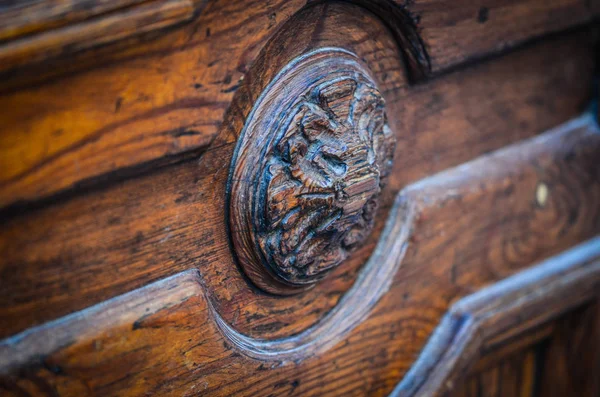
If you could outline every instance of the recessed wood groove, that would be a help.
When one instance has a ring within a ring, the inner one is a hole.
[[[548,260],[532,268],[516,274],[476,293],[465,297],[456,302],[444,317],[411,369],[393,392],[391,396],[439,396],[450,390],[457,384],[487,346],[488,342],[498,343],[498,337],[510,338],[512,327],[522,327],[522,332],[536,327],[566,312],[598,297],[600,288],[600,236]]]

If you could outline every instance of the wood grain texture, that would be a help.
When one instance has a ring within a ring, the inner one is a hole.
[[[61,28],[35,34],[0,44],[0,72],[17,68],[29,64],[60,56],[68,56],[73,53],[98,46],[172,26],[191,20],[195,13],[194,4],[189,0],[164,0],[144,3],[128,9]]]
[[[536,0],[515,1],[509,0],[475,1],[465,0],[420,0],[408,2],[405,9],[418,21],[417,27],[430,61],[430,73],[436,73],[465,62],[470,62],[544,35],[582,24],[591,22],[599,13],[597,1],[573,0],[560,0],[556,1]]]
[[[446,395],[456,397],[482,397],[486,396],[493,397],[513,396],[518,397],[535,397],[535,385],[534,381],[536,377],[537,364],[536,359],[536,345],[518,352],[508,357],[504,357],[493,365],[479,372],[472,374],[459,385],[456,390],[446,393]]]
[[[458,381],[455,389],[445,395],[457,397],[504,396],[571,396],[594,397],[600,392],[600,383],[597,378],[600,362],[600,350],[598,346],[598,327],[600,323],[598,315],[598,300],[573,310],[562,316],[528,332],[514,336],[496,346],[486,347],[481,350],[481,358],[474,365],[465,381]]]
[[[231,345],[226,334],[221,334],[212,319],[220,317],[206,298],[197,272],[191,270],[97,306],[0,342],[0,388],[9,395],[114,395],[125,392],[130,395],[166,395],[174,391],[181,395],[232,395],[255,395],[269,392],[273,394],[320,395],[330,392],[358,395],[372,392],[365,380],[364,373],[345,373],[355,360],[369,359],[371,346],[361,338],[348,337],[337,341],[338,348],[318,355],[306,354],[300,359],[286,361],[275,355],[257,360]],[[595,296],[600,282],[600,240],[593,240],[583,245],[513,277],[500,284],[483,290],[456,303],[462,316],[474,309],[474,319],[487,322],[484,337],[498,334],[510,327],[518,317],[514,313],[533,314],[529,326]],[[388,345],[376,353],[381,358],[386,357],[393,345]],[[538,310],[548,304],[554,305],[552,310]],[[520,298],[516,302],[505,298]],[[366,326],[372,319],[360,325]]]
[[[378,200],[390,173],[395,146],[394,134],[388,126],[384,100],[373,79],[358,58],[340,49],[328,48],[305,55],[289,64],[260,96],[245,124],[236,147],[228,183],[228,199],[230,227],[235,252],[244,271],[253,282],[266,291],[279,294],[294,294],[311,287],[344,261],[371,233],[379,204]]]
[[[515,275],[477,293],[463,298],[454,304],[434,333],[413,367],[391,395],[396,396],[416,395],[425,396],[443,395],[450,390],[465,376],[469,369],[479,358],[484,348],[492,341],[496,344],[503,339],[516,336],[520,333],[536,327],[582,304],[598,298],[598,289],[600,285],[600,237],[591,241],[580,251],[576,249],[556,257],[534,268]],[[497,395],[496,389],[501,386],[487,383],[489,388],[485,395]],[[496,376],[497,368],[491,372]]]
[[[112,1],[102,0],[21,0],[19,1],[5,1],[1,4],[0,13],[0,41],[6,41],[42,31],[46,31],[101,16],[108,13],[149,2],[149,0],[116,0]]]
[[[228,162],[233,152],[236,138],[225,132],[200,159],[165,168],[154,174],[118,183],[101,190],[92,190],[81,196],[18,216],[5,217],[0,235],[0,267],[1,335],[7,336],[96,303],[190,268],[200,268],[223,316],[239,330],[254,336],[276,337],[297,333],[314,323],[333,307],[353,283],[358,270],[373,249],[395,195],[406,184],[510,143],[533,135],[576,114],[587,102],[592,65],[589,48],[583,37],[576,34],[567,38],[552,40],[541,46],[515,53],[503,59],[449,75],[424,85],[384,89],[390,118],[398,143],[388,189],[381,197],[381,214],[376,221],[372,237],[346,267],[325,280],[312,291],[292,300],[276,299],[254,292],[240,274],[229,249],[223,205]],[[396,77],[386,65],[394,59],[388,52],[373,51],[370,63],[376,69]],[[583,228],[578,237],[568,232],[564,247],[589,235],[590,219],[578,219],[570,232]],[[377,25],[359,18],[355,22],[378,29]],[[373,50],[367,39],[363,51]],[[562,51],[564,57],[555,57],[555,51]]]
[[[372,261],[361,269],[355,289],[349,290],[333,311],[295,336],[248,332],[253,308],[248,307],[242,316],[232,316],[227,310],[240,302],[220,302],[210,265],[216,261],[206,261],[196,270],[188,271],[83,311],[10,337],[2,342],[3,388],[13,390],[40,388],[64,395],[168,394],[176,391],[180,394],[249,395],[272,394],[321,395],[333,392],[346,395],[388,394],[409,368],[452,303],[549,255],[598,234],[600,227],[600,214],[597,206],[600,190],[597,156],[600,149],[600,133],[588,114],[546,134],[506,148],[408,186],[400,194]],[[526,328],[582,302],[597,292],[600,273],[600,244],[596,238],[581,246],[483,294],[484,299],[466,298],[458,306],[486,323],[491,336],[509,336]],[[514,309],[532,319],[521,328],[512,326],[519,317],[486,317],[490,307]],[[541,181],[550,188],[545,200],[540,203],[535,192]],[[378,277],[386,281],[377,288],[365,289],[361,282]],[[354,308],[362,301],[364,310],[355,317],[337,315]],[[506,289],[526,298],[522,306],[507,298]],[[235,279],[226,279],[228,291],[233,292]],[[218,260],[218,272],[227,271],[227,265]],[[550,309],[541,311],[537,305],[541,299]],[[272,318],[285,318],[285,314],[271,312]],[[249,290],[250,301],[261,297]],[[392,261],[383,265],[377,254]],[[547,295],[530,292],[547,291]],[[268,304],[268,296],[260,304]]]
[[[132,38],[123,43],[123,48],[103,47],[61,60],[45,63],[42,70],[21,68],[21,72],[2,79],[2,87],[9,86],[0,98],[1,107],[7,111],[0,112],[0,207],[19,201],[32,201],[83,184],[96,186],[101,175],[107,176],[102,181],[122,175],[138,174],[162,164],[176,162],[186,158],[180,154],[189,153],[196,156],[207,148],[219,129],[225,112],[244,75],[269,37],[292,14],[300,8],[302,0],[269,4],[259,0],[252,2],[215,2],[206,7],[193,23],[154,37],[145,43]],[[44,83],[37,84],[30,82],[40,75],[48,76]],[[61,71],[70,75],[57,79],[54,71]],[[18,91],[13,88],[20,80],[22,85]]]
[[[304,1],[296,0],[273,3],[258,1],[235,2],[222,0],[211,2],[192,22],[179,28],[150,35],[147,39],[130,38],[109,46],[102,46],[33,66],[21,67],[4,74],[0,86],[0,127],[0,207],[47,198],[65,190],[76,190],[83,186],[95,186],[106,179],[135,175],[204,151],[215,136],[241,80],[275,33],[284,30],[305,5]],[[575,4],[571,9],[563,4],[575,0],[539,3],[533,0],[523,3],[507,1],[493,3],[502,9],[503,20],[492,22],[499,15],[490,12],[489,28],[473,30],[474,35],[464,35],[462,29],[476,19],[475,15],[466,15],[457,7],[423,1],[407,6],[386,0],[369,1],[355,0],[361,7],[357,14],[375,13],[387,27],[396,44],[392,46],[404,59],[409,75],[424,80],[429,74],[428,52],[445,51],[448,47],[456,56],[446,63],[452,64],[513,46],[533,34],[537,35],[580,24],[588,20],[588,14]],[[127,7],[116,10],[138,15],[138,24],[121,25],[118,19],[79,30],[97,44],[132,29],[137,31],[152,27],[156,21],[151,15],[164,17],[169,23],[190,13],[185,1],[174,0],[163,10],[160,2],[140,3],[145,12],[136,14]],[[15,46],[23,60],[46,56],[27,40]],[[65,35],[51,31],[44,35],[46,44],[65,43],[74,28],[64,27]],[[105,3],[90,16],[131,2],[124,2]],[[424,38],[429,30],[441,29],[424,46],[417,31],[422,30]],[[49,24],[61,15],[61,10],[50,7],[47,17]],[[469,11],[488,4],[483,0],[463,5]],[[110,25],[111,35],[101,34]],[[413,13],[421,19],[417,24],[412,17]],[[530,29],[529,23],[541,19]],[[505,40],[516,34],[519,39]]]
[[[600,371],[600,346],[598,342],[600,338],[600,304],[596,304],[585,307],[573,314],[562,319],[557,325],[554,333],[542,348],[540,356],[540,375],[538,381],[538,395],[551,397],[570,396],[594,397],[600,395],[600,380],[597,375]]]

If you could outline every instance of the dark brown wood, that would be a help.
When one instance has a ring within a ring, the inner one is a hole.
[[[60,56],[67,56],[83,50],[172,26],[192,19],[205,2],[204,0],[120,0],[116,1],[74,0],[65,1],[52,0],[30,1],[0,9],[0,73],[28,64]]]
[[[346,338],[338,340],[344,334],[322,334],[340,347],[327,354],[314,356],[315,348],[310,342],[287,351],[285,345],[295,345],[294,340],[265,342],[254,340],[247,346],[240,345],[216,325],[223,321],[204,295],[199,275],[194,271],[178,275],[142,289],[7,340],[0,344],[0,368],[3,391],[23,395],[32,383],[39,393],[49,389],[58,395],[112,395],[126,390],[128,394],[167,394],[175,390],[183,394],[200,392],[218,395],[254,395],[273,390],[309,395],[321,395],[327,392],[357,394],[370,389],[358,387],[356,382],[368,380],[359,373],[347,373],[337,362],[352,362],[368,355],[370,344],[354,346],[360,339]],[[470,352],[475,352],[473,343],[481,344],[515,326],[522,327],[520,315],[528,315],[527,325],[532,326],[596,296],[600,281],[600,243],[596,239],[477,294],[463,299],[454,305],[449,318],[460,316],[465,320],[446,330],[459,339],[446,348],[462,350],[466,342]],[[336,382],[319,382],[323,366],[345,376],[335,390]],[[430,376],[426,385],[431,391],[440,385]],[[281,346],[269,355],[269,344]],[[318,340],[316,348],[322,350],[324,341]],[[481,326],[482,334],[472,332]],[[479,335],[483,337],[473,339],[468,335]],[[456,356],[467,360],[473,356]],[[295,357],[295,361],[287,360],[287,356]],[[259,353],[262,359],[251,358]]]
[[[598,345],[598,332],[600,320],[597,301],[574,310],[530,332],[519,335],[490,348],[482,349],[480,359],[476,362],[467,378],[463,381],[457,381],[455,390],[445,395],[457,397],[502,396],[569,396],[596,397],[600,391],[600,383],[596,375],[600,369],[600,349]]]
[[[387,123],[384,100],[369,72],[358,58],[343,50],[329,47],[292,61],[261,95],[244,127],[234,155],[229,184],[230,229],[237,256],[245,272],[258,286],[267,291],[282,294],[298,293],[316,283],[347,258],[349,254],[362,244],[372,230],[378,206],[378,199],[390,172],[395,148],[395,138]]]
[[[242,308],[245,318],[228,313],[235,301],[220,302],[211,271],[228,271],[221,260],[215,270],[206,261],[198,271],[189,271],[4,340],[0,356],[4,387],[16,390],[30,386],[56,390],[59,395],[200,393],[220,395],[248,395],[275,394],[322,395],[329,393],[348,395],[381,394],[388,393],[407,371],[454,300],[512,274],[551,253],[558,252],[599,232],[600,216],[595,204],[600,194],[596,159],[600,143],[600,133],[589,114],[557,129],[418,182],[404,189],[398,198],[380,242],[353,285],[336,306],[315,324],[294,336],[249,330],[248,323],[258,305]],[[600,280],[599,243],[596,239],[516,278],[493,287],[479,301],[469,297],[453,307],[486,323],[484,335],[507,338],[581,303],[596,294]],[[493,306],[508,314],[512,308],[530,320],[521,328],[518,316],[485,316]],[[535,193],[542,181],[549,188],[545,198]],[[238,287],[233,278],[227,278],[227,293]],[[331,278],[327,278],[302,296],[315,292]],[[285,318],[285,313],[272,312],[269,319]],[[509,298],[523,297],[523,306]],[[248,298],[256,301],[260,295],[249,293]],[[302,316],[295,310],[290,318]],[[260,304],[269,304],[268,296]]]
[[[89,0],[68,1],[66,10],[56,9],[54,0],[46,0],[35,5],[35,13],[51,28],[59,18],[73,19],[76,27],[62,26],[44,33],[47,45],[65,45],[79,24],[95,24],[95,18],[111,18],[112,13],[132,13],[142,25],[128,24],[121,27],[103,23],[89,29],[82,27],[80,33],[93,43],[104,42],[114,35],[151,29],[156,20],[147,25],[146,16],[153,15],[170,23],[194,13],[194,21],[179,28],[157,33],[146,39],[132,38],[49,61],[37,66],[21,67],[0,79],[0,121],[0,207],[47,198],[65,190],[75,190],[119,177],[136,175],[205,151],[216,135],[234,95],[246,73],[275,33],[287,30],[290,24],[303,24],[306,29],[317,29],[316,21],[300,21],[296,16],[305,4],[302,0],[268,3],[259,0],[242,2],[216,1],[199,11],[201,2],[192,8],[185,1],[138,3],[132,1],[106,2],[81,13],[68,10],[79,4],[90,4]],[[507,0],[490,2],[482,0],[461,2],[461,7],[441,1],[416,1],[405,7],[388,0],[357,0],[356,18],[371,11],[390,28],[389,33],[395,42],[390,48],[404,57],[410,76],[428,76],[428,54],[432,53],[433,71],[513,47],[532,37],[585,23],[591,18],[582,0],[516,2]],[[23,62],[47,56],[25,35],[17,46],[12,40],[4,43],[21,51]],[[478,10],[489,7],[488,20],[484,25],[476,22]],[[587,69],[579,68],[581,77],[570,90],[587,85]],[[14,23],[27,32],[39,29],[21,18]],[[13,20],[14,9],[10,6],[4,20]],[[147,8],[147,13],[136,13],[136,7]],[[59,35],[55,30],[66,31],[67,37]],[[344,28],[344,32],[350,37],[352,29]],[[110,34],[101,33],[109,25]],[[465,33],[474,23],[477,28]],[[318,2],[310,7],[323,7]]]
[[[134,7],[142,3],[147,3],[152,0],[66,0],[21,0],[19,1],[3,1],[0,15],[0,41],[6,41],[42,31],[46,31],[97,17],[112,12],[130,7]]]
[[[415,0],[407,3],[406,10],[414,17],[421,38],[427,50],[430,72],[434,74],[462,63],[474,61],[549,33],[557,32],[577,25],[591,22],[600,11],[597,0],[560,0],[556,1],[536,0],[513,1],[508,0],[475,1],[467,0]]]
[[[229,249],[223,202],[229,162],[236,140],[227,130],[200,159],[165,168],[157,173],[119,183],[19,216],[5,217],[0,235],[0,284],[1,334],[5,336],[78,310],[190,268],[206,269],[206,282],[213,288],[226,317],[251,335],[282,336],[297,333],[314,323],[336,304],[355,279],[356,273],[374,247],[396,192],[409,183],[515,141],[532,136],[576,114],[586,106],[593,65],[585,35],[576,34],[567,38],[552,40],[542,46],[517,52],[497,61],[452,74],[424,85],[385,89],[389,120],[398,140],[393,169],[388,184],[388,192],[382,192],[380,213],[371,237],[349,262],[309,292],[293,300],[272,299],[252,292],[239,272]],[[567,232],[565,243],[555,245],[563,248],[590,235],[594,219],[577,219],[571,231],[582,228],[578,237]],[[373,51],[373,41],[358,40],[374,60],[383,59],[384,67],[395,53]],[[361,37],[374,37],[380,26],[360,16],[344,22],[374,28]],[[380,66],[392,83],[402,76]],[[254,313],[254,320],[246,322],[238,313]],[[565,56],[556,58],[555,51],[561,51]],[[92,163],[103,158],[91,156]],[[333,18],[332,25],[342,22]],[[249,100],[248,113],[254,101]],[[586,159],[581,167],[589,167]],[[242,117],[237,128],[244,125]]]
[[[562,319],[557,325],[555,331],[540,351],[540,376],[538,380],[538,395],[551,397],[568,396],[594,397],[600,395],[600,380],[597,375],[600,371],[600,320],[600,305],[597,301],[596,304],[585,307],[572,315]]]
[[[479,358],[484,349],[536,327],[577,307],[598,298],[600,286],[600,237],[582,247],[558,256],[536,267],[515,275],[477,293],[463,298],[454,304],[434,333],[413,367],[394,391],[392,396],[438,396],[452,390]],[[501,386],[487,380],[484,395],[501,395],[496,391]],[[552,360],[550,365],[564,361]],[[597,331],[592,326],[591,331],[595,336]],[[492,376],[496,376],[497,368],[492,371]],[[588,372],[589,367],[582,365]]]
[[[494,365],[484,369],[479,372],[470,375],[455,391],[447,393],[446,395],[456,397],[481,397],[485,396],[496,397],[512,396],[527,397],[535,397],[535,383],[537,366],[536,357],[536,345],[497,361]]]
[[[598,295],[600,284],[600,130],[591,103],[599,37],[594,19],[599,10],[597,0],[414,0],[283,1],[195,0],[0,0],[0,125],[0,395],[377,395],[503,395],[596,395],[600,383],[588,374],[600,371]]]

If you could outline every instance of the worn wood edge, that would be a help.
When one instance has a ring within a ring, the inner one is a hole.
[[[56,27],[63,26],[119,9],[137,5],[148,0],[116,0],[112,1],[100,0],[77,0],[68,2],[57,0],[31,1],[26,0],[7,5],[0,9],[0,42],[5,41],[41,31],[46,31]]]
[[[537,310],[534,317],[528,319],[532,328],[597,296],[600,283],[600,237],[596,237],[568,251],[544,261],[532,268],[520,272],[493,285],[461,299],[454,304],[434,332],[415,363],[404,378],[392,392],[391,396],[438,395],[455,385],[457,376],[465,372],[466,368],[475,361],[477,355],[486,342],[505,331],[512,324],[508,322],[498,327],[490,323],[498,322],[523,310],[544,307],[549,310]]]
[[[30,64],[61,56],[66,56],[87,49],[121,40],[153,31],[173,26],[190,20],[198,13],[201,8],[200,4],[196,4],[191,0],[157,0],[144,2],[122,10],[118,9],[105,15],[90,15],[91,19],[84,19],[73,24],[20,37],[0,43],[0,72],[4,72]]]
[[[364,319],[382,296],[390,289],[395,274],[402,263],[416,219],[425,206],[437,206],[438,202],[425,199],[430,193],[429,186],[442,189],[452,196],[454,189],[448,188],[457,184],[457,179],[449,178],[447,174],[458,175],[465,165],[461,165],[408,186],[399,193],[389,214],[387,222],[376,247],[353,285],[334,308],[314,326],[294,336],[271,340],[250,337],[235,330],[219,313],[207,295],[198,270],[189,270],[59,319],[28,330],[0,342],[1,357],[6,357],[5,351],[11,351],[12,361],[0,361],[0,370],[17,366],[47,352],[69,343],[68,335],[84,335],[94,328],[94,324],[102,324],[106,329],[111,323],[101,319],[110,311],[113,318],[120,317],[120,322],[133,319],[135,315],[117,316],[126,313],[143,297],[156,294],[158,299],[179,284],[194,285],[191,289],[184,288],[187,297],[202,294],[214,321],[224,336],[244,355],[261,360],[301,360],[330,348]],[[478,334],[477,329],[488,318],[486,310],[492,306],[477,307],[480,298],[463,298],[459,303],[455,304],[431,338],[420,359],[406,377],[400,388],[402,392],[407,386],[414,387],[415,379],[424,376],[412,374],[423,372],[423,367],[430,368],[450,352],[448,345],[453,341],[464,340],[461,350],[469,348],[465,343]],[[586,114],[540,136],[525,141],[528,147],[537,148],[537,141],[552,139],[581,127],[594,127],[592,115]],[[503,287],[523,278],[519,274],[491,289],[491,291],[510,292],[522,284],[507,290]],[[600,251],[600,238],[593,240],[597,245],[587,249],[593,252]],[[525,143],[519,143],[495,152],[501,154]],[[37,340],[45,340],[43,351],[36,350]],[[490,294],[487,289],[474,295],[486,297]],[[469,309],[467,302],[476,301],[474,309]],[[478,158],[467,164],[490,160]],[[526,270],[536,275],[542,271]],[[431,357],[437,357],[432,365]]]
[[[39,1],[25,0],[0,8],[0,43],[15,39],[35,33],[47,31],[86,20],[105,15],[111,12],[120,11],[156,0],[45,0]],[[190,0],[198,3],[205,0]]]
[[[555,140],[560,136],[567,136],[576,130],[581,129],[583,135],[592,134],[596,135],[600,134],[600,128],[592,112],[587,112],[543,133],[533,137],[504,147],[492,152],[488,156],[484,155],[457,166],[427,177],[411,184],[404,189],[404,193],[411,196],[432,197],[440,203],[454,196],[457,187],[473,184],[473,180],[480,181],[517,172],[521,163],[513,161],[505,161],[505,157],[516,148],[522,147],[527,148],[527,152],[520,154],[521,157],[530,159],[538,156],[546,150],[545,143]],[[431,205],[431,200],[426,198],[424,205]]]
[[[191,297],[200,296],[203,304],[196,307],[206,322],[214,321],[220,331],[243,355],[258,359],[282,362],[288,360],[300,361],[330,348],[364,319],[391,286],[396,272],[402,264],[419,209],[415,207],[416,201],[412,201],[409,187],[398,195],[385,229],[373,254],[359,275],[357,282],[333,310],[313,327],[295,336],[267,341],[256,338],[251,338],[236,331],[219,314],[208,297],[201,275],[197,270],[190,270],[104,302],[78,312],[30,329],[0,342],[0,371],[7,371],[39,359],[39,357],[66,346],[118,324],[133,323],[144,315],[144,307],[152,313],[185,301]],[[465,317],[463,312],[470,307],[463,305],[457,321],[448,316],[441,323],[454,332],[436,331],[432,340],[441,340],[447,343],[426,348],[436,353],[432,357],[445,357],[450,341],[457,340],[470,341],[472,336],[479,337],[479,333],[473,330],[475,325],[480,326],[484,321],[490,321],[490,317]],[[550,133],[551,137],[570,131],[577,126],[589,127],[590,115],[585,115]],[[463,352],[472,352],[489,339],[500,333],[501,329],[483,341],[474,338],[476,345],[456,345]],[[536,147],[536,141],[545,137],[538,137],[527,141],[528,147]],[[430,200],[426,202],[435,207],[440,203]],[[427,179],[434,182],[440,178],[435,176]],[[598,240],[593,240],[599,250]],[[420,366],[432,363],[428,360]],[[369,289],[374,283],[377,288]],[[421,189],[424,195],[428,189]],[[460,166],[453,171],[461,170]]]
[[[341,337],[350,331],[366,317],[379,300],[389,289],[405,254],[414,218],[414,209],[411,203],[405,201],[402,196],[398,196],[392,209],[389,214],[388,220],[375,249],[361,270],[355,282],[333,309],[314,326],[292,337],[272,340],[263,340],[247,336],[237,331],[231,326],[213,309],[213,314],[217,325],[223,334],[244,354],[257,359],[266,360],[298,360],[325,350],[337,343]]]
[[[399,197],[392,211],[384,233],[387,237],[381,240],[353,286],[333,310],[314,326],[295,336],[271,340],[264,340],[247,336],[236,331],[219,313],[207,296],[199,270],[188,270],[80,311],[30,329],[0,341],[0,373],[6,373],[71,344],[74,335],[83,340],[87,335],[97,332],[98,328],[108,329],[122,323],[135,321],[139,316],[134,310],[143,304],[149,306],[146,310],[152,312],[170,307],[159,304],[165,296],[172,305],[178,304],[194,296],[202,295],[210,313],[207,320],[211,317],[221,332],[242,354],[257,359],[269,361],[302,360],[330,348],[362,321],[390,287],[395,273],[399,267],[406,250],[412,217],[411,207]]]
[[[133,323],[141,317],[135,310],[143,305],[146,312],[152,313],[181,303],[192,297],[202,293],[197,270],[189,270],[161,280],[147,286],[113,298],[83,310],[29,329],[23,332],[0,341],[0,373],[7,373],[13,370],[30,364],[38,359],[82,339],[97,333],[103,329],[109,329],[117,325],[129,322]],[[166,306],[162,302],[170,302]]]

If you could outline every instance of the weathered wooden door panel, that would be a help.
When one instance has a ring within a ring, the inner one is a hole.
[[[0,396],[236,395],[557,396],[598,396],[600,361],[598,295],[600,288],[600,132],[598,125],[597,86],[600,2],[579,0],[350,0],[346,1],[136,0],[29,0],[0,2]]]

